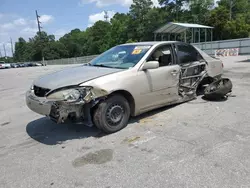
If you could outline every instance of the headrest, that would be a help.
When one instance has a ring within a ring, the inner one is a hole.
[[[155,51],[153,55],[154,58],[158,58],[163,55],[161,51]]]

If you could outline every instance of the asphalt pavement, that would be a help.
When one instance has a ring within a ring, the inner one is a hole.
[[[225,69],[224,77],[230,78],[233,83],[233,93],[227,100],[214,102],[204,100],[201,95],[195,100],[182,104],[155,110],[132,119],[126,128],[114,134],[106,135],[95,128],[90,128],[79,125],[58,125],[28,109],[25,103],[25,92],[30,86],[33,80],[41,75],[61,69],[66,66],[57,66],[35,67],[0,70],[0,187],[7,188],[74,188],[86,187],[115,188],[123,187],[128,188],[152,187],[181,188],[201,187],[224,188],[234,187],[245,188],[250,187],[250,76],[250,62],[245,61],[247,57],[242,56],[238,57],[227,57],[223,58]]]

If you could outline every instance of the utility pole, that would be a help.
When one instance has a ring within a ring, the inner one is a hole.
[[[12,56],[14,59],[14,54],[13,45],[12,38],[10,37],[11,46]]]
[[[104,11],[105,15],[104,13],[104,18],[106,22],[108,22],[109,16],[107,11]]]
[[[7,59],[6,48],[5,49],[5,44],[3,44],[4,53],[5,55],[5,59]]]
[[[38,27],[39,35],[41,39],[41,28],[42,28],[40,24],[41,24],[40,19],[39,21],[40,15],[39,17],[38,13],[36,9],[36,16]]]
[[[40,42],[42,42],[41,27],[42,29],[41,24],[41,23],[39,19],[40,17],[38,14],[37,9],[36,11],[36,16],[38,28],[39,34]],[[42,57],[43,65],[44,63],[44,59],[43,48],[41,52]]]
[[[231,22],[232,18],[232,10],[235,5],[233,0],[229,0],[230,2],[229,1],[230,11],[230,16],[229,14],[230,17],[229,18]]]

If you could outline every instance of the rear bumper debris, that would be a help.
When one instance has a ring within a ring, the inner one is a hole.
[[[209,100],[215,100],[224,98],[227,94],[232,92],[233,85],[230,79],[226,78],[222,78],[218,80],[217,80],[206,87],[204,94],[204,97]]]

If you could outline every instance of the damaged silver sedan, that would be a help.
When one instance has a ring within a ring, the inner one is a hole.
[[[54,73],[43,76],[34,81],[30,89],[26,94],[26,102],[28,107],[35,112],[48,117],[52,120],[58,123],[70,122],[84,124],[88,126],[95,126],[107,133],[114,133],[126,127],[131,116],[136,116],[151,110],[168,105],[185,102],[195,99],[197,88],[202,85],[209,84],[221,78],[223,71],[223,65],[221,61],[211,57],[202,51],[189,44],[173,41],[168,41],[164,42],[149,42],[131,43],[115,46],[97,57],[87,64],[65,69]]]

